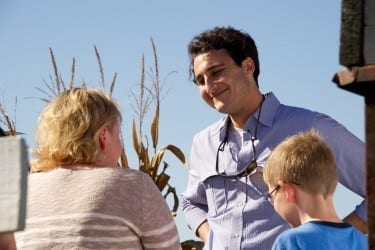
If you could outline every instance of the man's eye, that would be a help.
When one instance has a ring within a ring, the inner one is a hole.
[[[215,76],[219,74],[224,70],[222,69],[218,69],[211,72],[212,77],[213,76]]]
[[[202,77],[198,77],[197,79],[196,77],[194,81],[196,85],[201,86],[205,84],[203,78]]]

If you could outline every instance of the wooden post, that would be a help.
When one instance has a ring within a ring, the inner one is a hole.
[[[0,137],[0,173],[1,171],[0,180],[0,233],[5,232],[11,232],[23,230],[25,226],[26,208],[27,177],[28,169],[28,159],[26,145],[23,138],[15,136]]]
[[[375,249],[375,199],[374,201],[375,195],[375,185],[374,187],[375,179],[375,155],[373,152],[375,148],[375,97],[367,98],[367,96],[365,100],[366,104],[366,137],[367,143],[366,141],[367,157],[367,192],[368,204],[367,213],[368,217],[369,237],[369,249]]]
[[[367,175],[366,180],[366,188],[368,204],[367,209],[367,218],[369,242],[369,249],[375,249],[375,167],[375,14],[375,0],[342,0],[341,32],[340,47],[340,64],[346,66],[346,69],[336,73],[332,80],[341,88],[365,97],[365,119]]]

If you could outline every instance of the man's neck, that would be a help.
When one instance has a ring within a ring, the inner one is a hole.
[[[265,98],[263,94],[257,93],[249,102],[248,104],[244,105],[243,109],[233,114],[230,114],[229,116],[231,120],[232,124],[235,128],[239,128],[243,129],[246,123],[250,116],[254,114],[259,108],[260,111],[261,106],[263,103]],[[258,119],[262,113],[258,112],[254,115],[257,115],[257,119]]]

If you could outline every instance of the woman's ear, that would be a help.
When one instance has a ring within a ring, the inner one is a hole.
[[[103,128],[102,128],[99,134],[99,143],[102,150],[104,150],[106,147],[106,140],[107,128],[105,127]]]

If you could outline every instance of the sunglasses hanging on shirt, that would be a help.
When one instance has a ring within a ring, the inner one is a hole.
[[[249,164],[241,171],[239,173],[235,174],[227,174],[224,172],[219,172],[219,158],[220,152],[224,151],[225,144],[227,143],[228,139],[228,134],[230,123],[230,118],[228,118],[228,120],[225,137],[224,139],[219,145],[216,156],[216,171],[219,176],[223,176],[229,178],[237,178],[244,177],[249,175],[257,168],[256,151],[255,146],[255,142],[257,139],[257,133],[260,121],[260,118],[262,107],[265,98],[264,95],[260,105],[258,113],[256,125],[255,130],[253,135],[249,129],[248,131],[251,136],[251,141],[253,152],[253,157]]]

